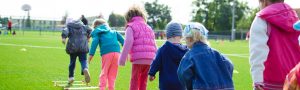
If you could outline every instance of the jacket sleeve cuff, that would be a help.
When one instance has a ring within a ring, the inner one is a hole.
[[[153,76],[155,76],[156,73],[152,71],[151,72],[151,68],[148,73],[148,75]]]
[[[253,87],[257,88],[258,87],[263,87],[264,86],[263,82],[255,82],[253,85]]]

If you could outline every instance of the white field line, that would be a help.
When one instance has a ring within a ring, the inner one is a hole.
[[[245,58],[249,58],[249,55],[247,54],[225,54],[223,55],[230,56],[238,57]]]
[[[48,41],[48,39],[52,40],[57,39],[55,40],[59,40],[62,38],[56,38],[58,37],[53,38],[45,37],[34,38],[26,37],[16,37],[12,39],[23,40],[27,39],[28,41],[28,39],[31,40],[42,40],[47,39]],[[10,40],[13,38],[2,38],[0,39],[6,40]]]
[[[72,86],[86,86],[86,84],[82,83],[84,84],[72,84]],[[69,85],[67,84],[58,84],[55,86],[63,87]]]
[[[0,43],[0,46],[13,46],[24,47],[39,48],[46,48],[50,49],[48,48],[53,49],[66,49],[63,47],[56,47],[46,46],[42,46],[28,45],[24,45],[12,44],[4,43]],[[240,57],[244,58],[248,58],[250,56],[247,54],[225,54],[223,55],[229,56]]]
[[[12,46],[25,47],[38,48],[44,48],[57,49],[66,49],[62,47],[57,47],[45,46],[41,46],[27,45],[22,45],[14,44],[0,43],[0,46]]]
[[[90,89],[98,89],[100,87],[75,87],[77,88],[73,87],[75,88],[69,87],[71,88],[63,88],[66,90],[77,90]]]
[[[63,83],[70,82],[68,81],[51,81],[54,83],[62,82]],[[85,82],[83,81],[73,81],[74,83],[77,82]]]

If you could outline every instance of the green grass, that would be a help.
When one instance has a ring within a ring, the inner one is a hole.
[[[69,56],[65,53],[64,46],[61,42],[60,33],[56,32],[42,32],[41,37],[39,32],[30,31],[23,34],[22,36],[22,32],[17,32],[17,36],[5,35],[0,35],[0,90],[29,90],[42,89],[44,90],[51,89],[49,90],[62,89],[58,87],[54,87],[52,81],[59,80],[68,80],[68,72]],[[236,90],[251,90],[251,80],[249,72],[250,66],[249,68],[248,57],[249,56],[248,49],[248,41],[240,41],[230,42],[226,41],[222,43],[214,41],[210,41],[211,46],[219,51],[224,54],[239,54],[243,55],[242,57],[236,56],[228,56],[232,61],[238,73],[234,73],[234,81]],[[119,70],[116,82],[116,90],[128,90],[130,81],[131,65],[128,61],[125,67],[119,67]],[[92,78],[91,85],[98,86],[98,79],[101,69],[100,56],[98,51],[89,67],[90,73]],[[148,82],[147,90],[158,90],[158,78],[152,82]],[[83,80],[83,76],[80,75],[80,65],[77,60],[75,75],[75,80]],[[46,46],[51,48],[28,47],[31,46]],[[161,41],[157,41],[158,46],[160,46],[164,43]],[[16,46],[8,45],[2,45],[4,44],[12,44]],[[22,51],[25,47],[26,51]]]

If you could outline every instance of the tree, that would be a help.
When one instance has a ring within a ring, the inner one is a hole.
[[[231,0],[194,0],[193,3],[194,10],[193,11],[194,16],[193,17],[193,21],[199,22],[204,24],[208,29],[214,31],[223,30],[227,30],[227,31],[231,30],[232,20],[232,16],[233,16],[231,11],[233,7],[232,4],[235,3],[235,20],[238,21],[248,12],[249,8],[246,2],[243,2]],[[235,26],[237,23],[239,22],[235,22]]]
[[[112,12],[109,16],[109,17],[108,21],[110,26],[115,27],[120,27],[124,26],[126,22],[124,16],[117,14],[116,14]]]
[[[170,7],[164,4],[160,4],[159,5],[158,0],[154,0],[156,1],[149,3],[151,2],[146,2],[144,6],[146,11],[147,11],[149,16],[148,15],[148,19],[147,23],[151,26],[156,29],[164,29],[167,23],[171,21],[172,18],[170,14],[171,12]]]
[[[249,30],[251,26],[252,22],[254,19],[256,15],[256,14],[259,10],[259,8],[254,8],[256,9],[252,9],[250,10],[251,14],[250,12],[247,16],[245,16],[237,22],[238,24],[237,25],[237,29],[240,30]]]

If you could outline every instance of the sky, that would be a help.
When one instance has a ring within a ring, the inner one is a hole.
[[[0,9],[0,13],[1,17],[13,16],[14,17],[18,16],[21,17],[26,15],[26,13],[21,9],[22,5],[27,4],[31,5],[32,10],[30,12],[31,17],[37,18],[61,20],[61,17],[65,15],[66,12],[68,12],[69,16],[74,18],[78,18],[83,14],[88,17],[89,16],[94,16],[99,15],[101,12],[107,20],[110,13],[113,12],[115,13],[124,15],[125,13],[131,5],[136,4],[140,5],[142,6],[144,2],[151,2],[155,0],[1,0]],[[165,4],[171,7],[171,14],[174,21],[185,23],[189,21],[191,19],[192,15],[191,13],[193,8],[191,7],[192,3],[193,0],[158,0],[159,3],[164,4]],[[285,2],[289,4],[294,8],[300,8],[300,0],[285,0]],[[259,6],[258,0],[240,0],[242,1],[246,1],[250,7],[254,8]]]

